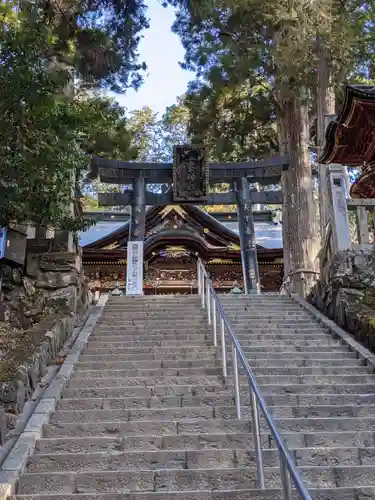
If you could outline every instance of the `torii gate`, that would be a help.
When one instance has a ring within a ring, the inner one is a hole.
[[[210,204],[237,205],[243,274],[244,278],[245,293],[259,293],[260,288],[252,204],[282,204],[282,191],[257,192],[249,190],[249,182],[264,185],[279,184],[282,172],[288,169],[289,161],[288,156],[275,156],[259,162],[217,163],[207,163],[207,149],[203,146],[182,145],[174,147],[174,163],[143,163],[125,162],[93,157],[91,163],[91,177],[99,178],[101,182],[111,184],[132,185],[132,190],[122,193],[99,193],[99,206],[131,206],[130,225],[130,234],[127,251],[127,268],[126,295],[138,295],[143,293],[143,245],[145,230],[145,207],[152,205],[187,204]],[[231,187],[231,191],[227,193],[209,194],[209,184],[228,183]],[[146,188],[148,183],[157,183],[169,185],[167,192],[160,194],[148,192]]]

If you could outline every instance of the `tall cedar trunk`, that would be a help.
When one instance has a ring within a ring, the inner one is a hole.
[[[335,115],[335,93],[331,81],[329,54],[324,46],[318,39],[319,47],[319,59],[317,73],[317,143],[319,154],[324,145],[326,124],[325,121],[325,115]],[[319,165],[319,200],[320,228],[321,242],[324,243],[326,225],[329,219],[330,203],[328,188],[327,170],[326,165]]]
[[[316,208],[313,198],[312,173],[309,155],[309,120],[307,99],[290,94],[281,100],[282,114],[279,119],[280,138],[284,143],[290,158],[289,170],[283,174],[283,189],[284,195],[283,218],[283,239],[285,275],[291,277],[291,290],[304,296],[308,294],[315,281],[316,259],[319,248],[319,241],[316,230]]]
[[[287,180],[286,177],[286,173],[284,172],[281,179],[282,189],[283,194],[282,217],[282,226],[283,248],[283,257],[284,277],[288,277],[290,270],[290,254],[289,235],[287,230],[288,224],[288,195],[286,187]],[[279,146],[281,154],[289,154],[289,149],[287,133],[287,128],[284,127],[284,121],[282,120],[282,116],[279,116],[277,122],[277,127]]]

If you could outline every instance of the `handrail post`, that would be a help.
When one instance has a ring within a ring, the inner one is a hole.
[[[200,294],[202,295],[204,292],[204,277],[205,279],[204,268],[202,263],[200,260],[201,277],[201,285]]]
[[[204,272],[202,272],[201,289],[201,305],[202,309],[205,309],[205,291],[204,293],[205,287],[205,276]]]
[[[201,271],[201,267],[199,259],[197,261],[197,287],[198,295],[202,294],[201,293]]]
[[[259,413],[258,404],[256,396],[250,385],[250,400],[252,420],[252,427],[254,443],[257,471],[258,481],[260,489],[265,489],[264,467],[263,458],[260,429]]]
[[[227,377],[227,366],[226,353],[225,334],[224,320],[220,315],[220,336],[221,340],[222,360],[222,368],[223,378],[226,379]]]
[[[212,295],[212,305],[213,331],[213,346],[216,347],[217,347],[217,320],[216,303],[214,295]]]
[[[292,487],[290,475],[286,465],[285,462],[281,456],[280,457],[280,466],[282,483],[283,491],[283,496],[284,500],[292,500]]]
[[[211,325],[211,292],[209,282],[207,278],[206,280],[206,287],[207,301],[206,299],[207,305],[207,310],[208,320],[208,324]]]
[[[232,343],[232,354],[233,372],[233,376],[235,393],[235,397],[236,415],[238,420],[242,419],[241,418],[241,400],[240,396],[239,375],[238,371],[237,352],[234,343]]]

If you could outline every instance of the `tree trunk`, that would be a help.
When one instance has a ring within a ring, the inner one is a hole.
[[[289,170],[283,174],[283,189],[284,195],[283,218],[283,239],[285,275],[291,278],[291,290],[303,296],[307,295],[315,281],[316,259],[319,248],[319,239],[316,229],[316,209],[313,196],[312,173],[309,154],[309,119],[307,98],[300,97],[296,93],[285,96],[281,101],[282,113],[279,119],[279,130],[282,135],[280,139],[284,143],[290,158]]]
[[[284,278],[288,277],[290,270],[290,253],[289,234],[287,230],[288,226],[288,196],[286,187],[287,181],[286,176],[286,172],[282,173],[281,181],[283,197],[282,214],[282,228],[283,250],[283,256]],[[283,118],[280,114],[277,121],[277,127],[279,144],[280,154],[289,154],[289,150],[287,129],[284,122]]]
[[[319,156],[324,146],[326,125],[325,115],[335,115],[335,93],[331,81],[331,77],[329,63],[329,56],[322,43],[321,45],[318,38],[319,50],[319,59],[317,71],[317,141]],[[327,169],[326,165],[319,165],[319,200],[320,222],[320,232],[322,244],[324,242],[326,225],[329,219],[330,207],[330,201],[328,189]]]

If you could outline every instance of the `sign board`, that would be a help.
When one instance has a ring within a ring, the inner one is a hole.
[[[345,181],[341,165],[330,165],[328,170],[329,174],[329,178],[331,197],[333,216],[333,235],[335,242],[335,251],[340,251],[352,248],[351,247],[351,238],[345,189]]]
[[[127,264],[126,287],[126,295],[143,295],[143,241],[129,241],[127,247]]]
[[[6,244],[7,240],[7,228],[0,228],[0,260],[3,259],[4,259],[5,255]]]
[[[174,147],[173,183],[173,198],[174,202],[206,202],[208,194],[208,174],[209,172],[206,159],[207,157],[207,149],[203,146],[180,145]]]

